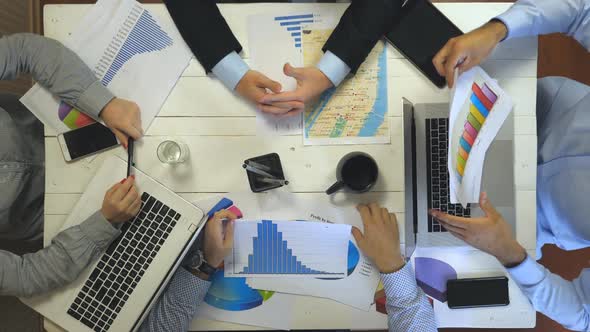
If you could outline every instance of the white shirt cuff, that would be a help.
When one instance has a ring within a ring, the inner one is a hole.
[[[512,278],[518,285],[527,286],[535,285],[542,281],[545,278],[546,272],[545,268],[539,264],[532,258],[529,256],[519,265],[512,268],[507,268],[507,270],[510,274]]]
[[[350,72],[351,70],[349,66],[337,56],[328,50],[322,57],[316,66],[323,73],[327,76],[334,86],[338,86]]]
[[[212,69],[213,74],[229,89],[233,91],[239,82],[250,68],[240,56],[234,51],[227,55],[215,65]]]

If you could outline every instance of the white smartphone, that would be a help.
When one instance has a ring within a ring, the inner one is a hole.
[[[71,161],[79,159],[95,153],[97,153],[118,145],[119,143],[115,136],[109,128],[99,123],[93,123],[93,124],[67,132],[58,135],[58,140],[63,154],[66,161]]]

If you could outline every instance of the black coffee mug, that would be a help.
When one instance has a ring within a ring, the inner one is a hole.
[[[337,182],[326,190],[326,194],[330,195],[340,190],[344,189],[350,192],[357,193],[362,193],[370,190],[376,182],[378,177],[378,169],[377,164],[371,156],[362,152],[351,152],[343,157],[338,163],[336,175],[337,175]]]

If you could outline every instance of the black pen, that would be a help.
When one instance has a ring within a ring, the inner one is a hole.
[[[134,140],[131,138],[129,138],[128,141],[128,149],[127,147],[128,153],[128,161],[127,172],[127,176],[128,178],[131,174],[131,168],[133,164],[134,143]]]

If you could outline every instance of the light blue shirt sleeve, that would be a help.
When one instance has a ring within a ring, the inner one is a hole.
[[[322,57],[316,66],[322,73],[327,76],[334,86],[338,86],[350,72],[351,70],[349,66],[337,56],[328,50]]]
[[[213,74],[230,90],[233,91],[239,82],[250,68],[240,56],[234,51],[227,55],[215,65],[212,69]]]
[[[568,329],[578,331],[590,331],[590,269],[583,270],[578,278],[572,281],[568,281],[550,272],[531,258],[527,257],[525,261],[516,267],[507,269],[511,276],[531,302],[536,310],[561,324]]]
[[[434,317],[434,311],[422,289],[418,287],[414,275],[411,265],[408,263],[400,270],[396,272],[388,274],[382,274],[381,276],[386,294],[386,305],[388,316],[388,324],[390,332],[436,332],[437,329]]]
[[[510,8],[505,12],[496,18],[504,23],[508,29],[507,39],[528,36],[532,36],[559,32],[564,33],[574,38],[582,44],[586,49],[590,50],[590,1],[586,0],[519,0]]]
[[[190,323],[198,310],[199,305],[203,302],[211,284],[210,282],[202,280],[191,273],[184,268],[179,268],[175,273],[165,291],[160,297],[147,318],[142,324],[140,328],[140,332],[183,332],[188,331]]]

